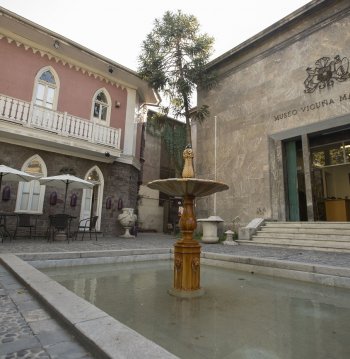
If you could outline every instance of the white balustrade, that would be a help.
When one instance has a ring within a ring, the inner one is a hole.
[[[62,136],[76,138],[103,145],[116,148],[120,148],[120,144],[121,130],[105,126],[71,115],[67,113],[63,113],[45,108],[23,101],[0,94],[0,120],[3,120],[20,124],[27,127],[35,128],[58,134]]]

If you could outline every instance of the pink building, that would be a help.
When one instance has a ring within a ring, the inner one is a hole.
[[[121,206],[136,208],[140,165],[140,145],[142,108],[145,103],[156,103],[158,99],[155,94],[135,72],[55,33],[0,7],[0,163],[40,176],[49,176],[68,173],[96,182],[93,190],[75,190],[68,193],[67,212],[78,219],[95,215],[99,216],[98,229],[107,234],[117,234],[121,232],[117,219]],[[39,222],[42,233],[46,227],[45,220],[49,214],[62,212],[64,194],[62,190],[40,185],[38,181],[17,184],[3,181],[3,188],[9,185],[11,192],[10,200],[0,198],[0,211],[41,214]],[[57,192],[58,200],[49,202],[53,192]],[[70,201],[72,195],[78,201]]]

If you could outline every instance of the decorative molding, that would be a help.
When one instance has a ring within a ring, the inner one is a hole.
[[[349,67],[349,61],[347,57],[341,59],[339,55],[336,55],[332,61],[329,57],[323,57],[317,60],[314,68],[308,67],[305,71],[309,74],[304,82],[305,88],[304,93],[312,93],[318,88],[321,90],[325,88],[329,88],[334,86],[334,81],[343,82],[350,78]]]
[[[5,34],[0,33],[0,40],[5,38],[9,44],[15,42],[16,46],[19,47],[23,46],[24,50],[32,49],[33,54],[39,53],[41,57],[47,56],[48,59],[51,60],[53,59],[56,63],[60,63],[64,66],[68,65],[71,70],[74,67],[76,71],[80,72],[85,75],[86,73],[89,77],[93,76],[94,78],[111,85],[124,90],[126,87],[122,85],[117,82],[105,77],[102,75],[94,72],[86,68],[83,68],[80,63],[79,65],[69,61],[42,49],[39,49],[34,46],[30,44],[26,44],[23,42],[16,39],[16,40],[9,36]]]
[[[320,21],[314,25],[305,29],[282,41],[278,44],[271,47],[254,56],[247,59],[235,66],[220,73],[218,76],[219,79],[225,78],[243,69],[268,57],[277,52],[282,50],[303,39],[306,38],[314,33],[327,27],[333,24],[338,22],[350,14],[350,7],[338,12]],[[227,63],[228,58],[224,58],[219,62],[213,64],[209,64],[208,69],[216,68],[220,67],[220,63]],[[245,51],[249,46],[256,45],[255,43],[250,43],[243,48],[240,48],[237,52]],[[235,53],[231,53],[230,57],[235,56]],[[234,61],[232,59],[232,64]]]

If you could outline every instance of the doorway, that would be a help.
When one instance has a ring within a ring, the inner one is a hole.
[[[339,220],[346,221],[350,220],[349,216],[350,202],[350,129],[341,128],[326,132],[309,136],[310,146],[310,158],[313,202],[314,212],[316,221],[328,221]]]
[[[301,138],[299,137],[292,140],[284,141],[284,169],[286,184],[286,197],[287,209],[286,207],[287,220],[292,221],[307,221],[307,209],[305,187],[304,167]]]
[[[91,189],[85,189],[83,190],[81,210],[80,216],[80,220],[94,216],[98,216],[98,220],[96,224],[96,229],[100,231],[101,222],[102,206],[103,196],[104,182],[103,175],[101,171],[98,167],[99,166],[95,166],[87,172],[84,179],[93,183],[94,183],[94,187]]]

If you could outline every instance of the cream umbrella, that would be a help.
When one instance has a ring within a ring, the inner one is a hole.
[[[68,174],[64,174],[62,175],[53,176],[47,177],[43,177],[39,179],[40,184],[43,185],[47,185],[56,187],[61,188],[65,188],[65,193],[64,206],[63,213],[65,212],[67,195],[68,189],[89,189],[93,188],[94,184],[90,182],[75,176]]]
[[[9,181],[14,181],[18,182],[23,181],[27,182],[29,181],[38,179],[38,178],[25,172],[9,167],[4,165],[0,165],[0,192],[1,190],[2,180]]]

